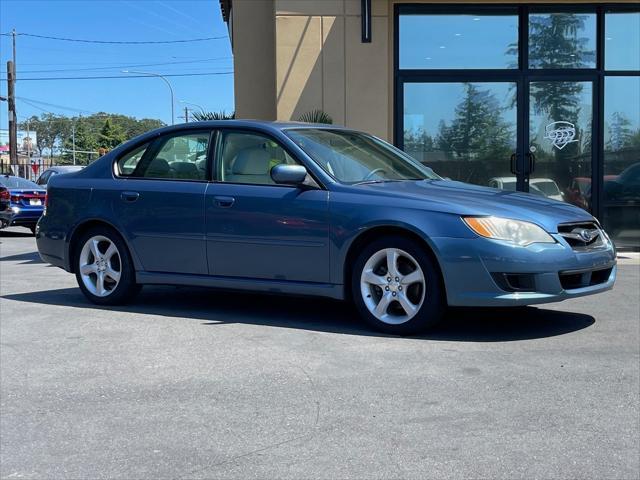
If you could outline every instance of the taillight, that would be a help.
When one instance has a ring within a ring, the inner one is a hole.
[[[21,198],[21,196],[19,195],[11,195],[11,201],[15,203],[16,203],[20,202]]]

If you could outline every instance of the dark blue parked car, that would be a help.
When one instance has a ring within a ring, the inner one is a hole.
[[[9,192],[11,216],[8,219],[8,226],[22,226],[28,228],[34,233],[38,221],[43,212],[46,199],[46,190],[35,183],[17,176],[2,175],[0,178],[0,185],[4,186]]]
[[[445,180],[394,147],[369,135],[331,126],[243,121],[192,123],[153,131],[118,147],[80,172],[52,177],[49,186],[48,206],[36,233],[41,258],[76,274],[81,291],[94,303],[115,304],[129,300],[143,284],[192,285],[352,299],[364,319],[379,330],[407,335],[424,329],[440,320],[446,305],[507,306],[553,302],[607,290],[613,287],[616,271],[615,249],[597,221],[583,209],[539,196],[486,188]]]

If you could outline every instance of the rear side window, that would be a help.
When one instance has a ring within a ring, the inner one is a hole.
[[[138,178],[186,180],[206,180],[207,153],[209,146],[210,136],[209,132],[201,132],[161,137],[151,147],[144,145],[124,156],[118,162],[118,170],[122,176]]]
[[[131,176],[134,172],[143,156],[149,144],[145,144],[130,152],[119,159],[117,163],[117,168],[119,175],[124,176]]]

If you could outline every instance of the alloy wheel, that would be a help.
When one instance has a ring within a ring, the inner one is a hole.
[[[99,297],[105,297],[111,294],[119,284],[122,273],[122,263],[119,251],[113,241],[106,237],[101,235],[97,235],[88,239],[85,243],[81,251],[79,258],[79,267],[80,275],[84,285],[90,293]]]
[[[370,313],[382,322],[393,325],[398,325],[409,321],[417,314],[425,299],[426,285],[425,275],[417,261],[409,254],[401,249],[393,248],[385,248],[373,254],[366,263],[361,274],[360,285],[363,300]]]

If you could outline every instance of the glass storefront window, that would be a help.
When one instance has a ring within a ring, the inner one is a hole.
[[[399,21],[399,68],[406,69],[495,69],[518,68],[518,15],[461,14],[457,15],[434,14],[432,15],[401,15]]]
[[[594,68],[596,64],[596,15],[587,13],[530,13],[529,18],[529,67],[537,69]]]
[[[618,247],[638,247],[640,243],[640,77],[605,77],[604,108],[604,193],[603,197],[604,207],[603,216],[604,226]]]
[[[516,108],[515,104],[516,84],[509,82],[485,82],[481,83],[407,83],[404,87],[404,151],[442,176],[456,180],[510,190],[516,190],[516,180],[509,168],[509,160],[516,148]]]
[[[640,70],[640,12],[628,12],[624,13],[605,13],[605,66],[607,70]]]

